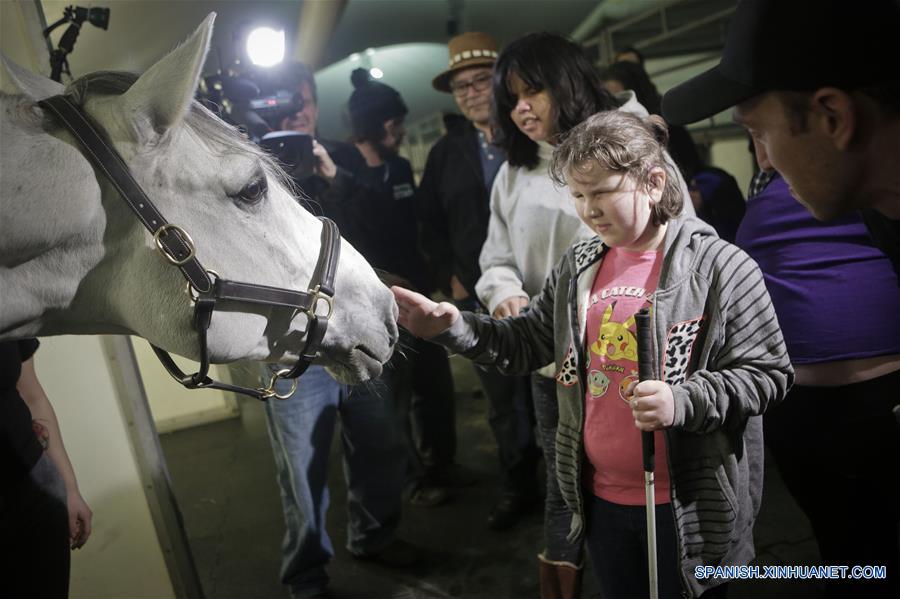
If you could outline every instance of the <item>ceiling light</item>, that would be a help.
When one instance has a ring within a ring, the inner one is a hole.
[[[381,79],[384,75],[383,71],[379,68],[375,67],[372,67],[369,72],[372,78],[375,79]]]
[[[267,27],[261,27],[253,30],[248,36],[246,48],[248,56],[253,64],[264,67],[269,67],[282,62],[285,52],[285,36],[284,31],[276,31]]]

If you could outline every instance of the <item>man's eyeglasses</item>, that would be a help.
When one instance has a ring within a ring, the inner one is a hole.
[[[492,75],[488,74],[483,74],[474,78],[470,81],[464,81],[456,82],[450,86],[453,95],[460,98],[466,96],[470,87],[476,92],[482,92],[486,90],[490,87],[492,80]]]

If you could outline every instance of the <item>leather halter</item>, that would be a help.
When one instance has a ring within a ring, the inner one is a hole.
[[[334,282],[340,251],[340,236],[336,225],[330,219],[322,218],[321,249],[309,288],[306,292],[221,279],[217,274],[204,268],[196,257],[193,240],[184,229],[166,221],[136,181],[121,156],[101,135],[103,128],[93,122],[87,114],[62,94],[38,102],[39,106],[53,114],[80,143],[92,164],[106,176],[152,236],[158,250],[169,263],[179,268],[188,283],[188,292],[194,304],[193,325],[198,334],[201,359],[199,370],[191,375],[183,372],[167,352],[151,344],[154,351],[170,375],[187,388],[213,388],[244,394],[264,400],[274,397],[285,400],[290,394],[276,394],[275,384],[278,379],[295,379],[290,393],[296,388],[296,380],[314,360],[324,337],[333,306]],[[207,333],[218,300],[249,303],[288,308],[305,315],[308,321],[304,347],[294,367],[275,372],[267,388],[248,388],[215,381],[208,376],[210,358],[207,343]],[[327,314],[316,313],[321,301],[327,305]]]

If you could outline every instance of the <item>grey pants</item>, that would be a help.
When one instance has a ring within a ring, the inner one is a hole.
[[[556,451],[555,440],[559,416],[556,392],[556,380],[533,373],[532,378],[532,392],[538,431],[542,441],[546,470],[546,492],[544,522],[545,543],[544,558],[551,561],[564,561],[577,565],[581,564],[583,553],[583,542],[573,543],[566,540],[571,525],[572,513],[566,505],[559,489],[556,471]]]

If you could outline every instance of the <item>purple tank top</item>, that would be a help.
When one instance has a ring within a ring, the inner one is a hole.
[[[792,364],[808,364],[895,354],[900,354],[900,284],[888,258],[873,245],[859,214],[823,223],[816,220],[790,195],[787,184],[777,175],[760,194],[748,200],[746,213],[737,233],[736,244],[745,250],[760,266],[782,329]]]

